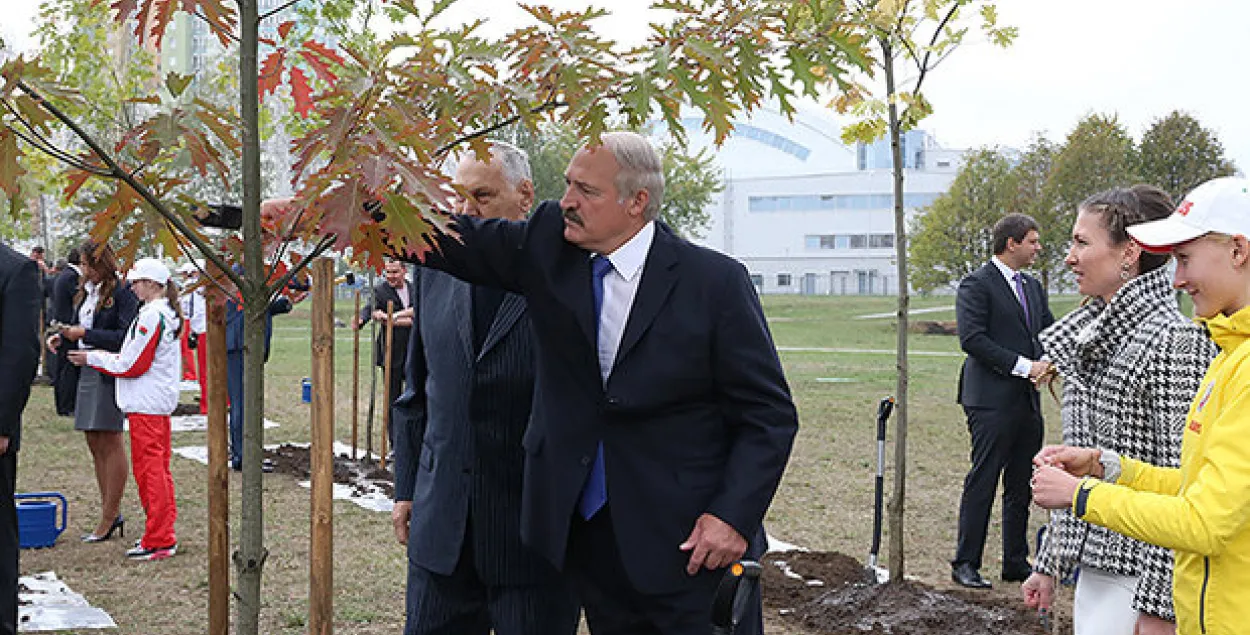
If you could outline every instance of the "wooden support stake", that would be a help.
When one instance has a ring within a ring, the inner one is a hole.
[[[386,309],[387,323],[385,328],[384,387],[384,393],[385,398],[383,403],[384,411],[381,444],[381,459],[380,463],[381,469],[386,470],[386,460],[391,414],[391,403],[397,396],[391,394],[392,376],[393,371],[392,364],[392,356],[394,340],[394,300],[388,300]]]
[[[198,345],[206,347],[206,367],[207,379],[203,384],[207,393],[200,397],[207,401],[208,487],[208,561],[209,617],[207,631],[209,635],[229,635],[230,621],[229,486],[227,356],[225,317],[225,297],[215,284],[207,283],[205,288],[207,335]],[[225,279],[219,269],[210,262],[206,273],[214,279]]]
[[[357,458],[358,438],[359,390],[359,366],[360,328],[353,328],[353,348],[352,361],[353,365],[352,380],[352,394],[351,415],[352,427],[351,438],[352,452],[351,457],[354,462]],[[354,325],[359,318],[360,313],[361,295],[359,289],[354,292],[355,300],[355,306],[352,320]]]
[[[308,633],[319,635],[330,635],[333,631],[333,463],[334,421],[334,331],[333,316],[334,304],[333,285],[334,275],[333,260],[319,257],[312,265],[313,290],[311,353],[312,357],[312,415],[310,459],[311,482],[310,577]]]

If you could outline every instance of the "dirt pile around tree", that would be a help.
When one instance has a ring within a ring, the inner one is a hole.
[[[367,483],[381,489],[386,496],[393,497],[393,473],[388,469],[382,469],[377,462],[361,460],[352,461],[347,455],[335,455],[334,459],[333,474],[334,482],[352,487],[357,495],[362,495],[368,492]],[[310,478],[310,451],[308,447],[284,444],[275,448],[265,450],[263,457],[270,460],[276,473],[288,474],[301,480]]]
[[[954,590],[940,590],[919,582],[873,584],[861,562],[842,554],[822,552],[767,553],[763,559],[763,601],[765,611],[793,624],[800,624],[807,632],[834,635],[890,634],[897,635],[932,635],[971,634],[998,635],[1044,633],[1036,612],[1023,606],[1020,601],[985,592],[977,593]]]

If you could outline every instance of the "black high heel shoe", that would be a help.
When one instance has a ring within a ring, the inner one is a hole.
[[[94,533],[86,534],[81,537],[81,541],[85,543],[94,543],[106,541],[111,539],[115,530],[120,537],[124,537],[124,527],[125,521],[124,516],[119,514],[114,521],[106,533],[102,535],[98,535]]]

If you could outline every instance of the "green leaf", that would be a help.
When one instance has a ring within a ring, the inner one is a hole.
[[[194,75],[180,75],[172,72],[166,75],[165,87],[175,99],[179,98],[194,79]]]

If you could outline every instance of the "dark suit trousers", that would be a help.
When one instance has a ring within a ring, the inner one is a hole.
[[[565,567],[570,579],[580,596],[591,635],[711,635],[711,603],[723,572],[702,571],[690,579],[690,585],[680,593],[657,595],[641,593],[631,585],[620,557],[610,517],[611,502],[587,522],[575,514],[570,530],[569,545]],[[763,633],[761,599],[757,588],[735,635],[759,635]]]
[[[549,584],[491,585],[482,582],[475,568],[471,534],[467,523],[459,561],[451,575],[443,576],[409,561],[406,601],[406,616],[405,635],[489,635],[492,631],[496,635],[575,635],[578,623],[578,605],[573,594],[555,578]]]
[[[73,416],[76,405],[76,398],[80,368],[68,361],[67,354],[69,350],[69,345],[63,345],[58,351],[54,365],[55,372],[53,376],[55,405],[57,414],[61,416]]]
[[[242,461],[244,384],[243,351],[227,351],[227,385],[229,405],[229,418],[230,461],[232,466],[240,466]]]
[[[17,635],[18,606],[19,550],[17,521],[14,498],[17,458],[16,452],[10,451],[0,456],[0,635]]]
[[[1001,475],[1003,486],[1002,537],[1004,566],[1023,566],[1028,560],[1028,521],[1030,498],[1031,459],[1041,448],[1043,437],[1043,423],[1040,415],[1027,402],[1013,408],[964,407],[972,441],[971,468],[966,477],[960,505],[957,549],[952,565],[967,563],[977,570],[981,568],[983,550],[997,485]]]

